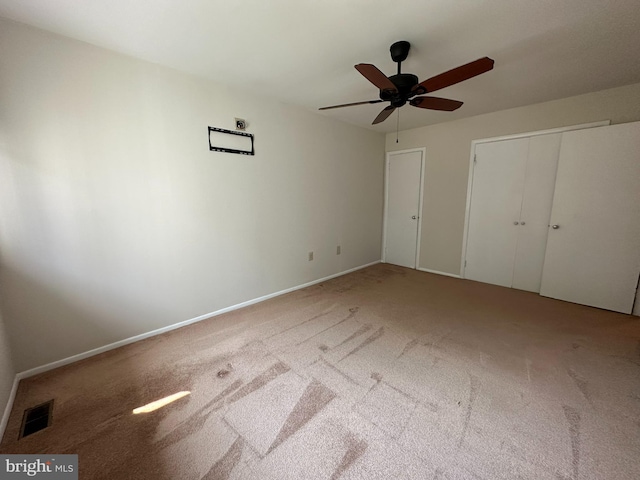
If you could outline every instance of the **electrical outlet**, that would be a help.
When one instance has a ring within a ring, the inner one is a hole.
[[[336,250],[336,254],[339,255],[341,254],[341,247],[342,246],[338,245]]]
[[[312,261],[314,257],[314,253],[312,251],[308,253],[308,261]]]

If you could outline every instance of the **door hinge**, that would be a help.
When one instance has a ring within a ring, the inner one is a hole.
[[[467,266],[467,262],[465,259],[464,266],[466,267]]]
[[[474,156],[474,163],[477,163],[477,158],[475,153]]]

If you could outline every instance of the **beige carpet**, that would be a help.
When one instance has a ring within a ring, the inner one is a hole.
[[[640,478],[640,318],[547,299],[534,294],[381,264],[305,289],[128,346],[22,381],[2,446],[1,453],[79,453],[80,479],[530,479],[534,480],[589,479],[636,480]],[[54,398],[53,426],[17,442],[23,409]],[[133,415],[133,409],[180,391],[192,393],[154,412]]]

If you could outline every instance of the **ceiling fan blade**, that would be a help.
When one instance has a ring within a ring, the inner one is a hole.
[[[457,109],[464,104],[463,102],[455,100],[448,99],[436,97],[416,97],[410,100],[410,104],[416,107],[435,110],[449,111],[453,111]]]
[[[486,72],[492,70],[494,65],[494,60],[488,57],[484,57],[430,78],[413,87],[413,91],[424,89],[424,91],[418,91],[417,94],[432,92],[450,86]]]
[[[375,66],[371,64],[359,64],[354,66],[358,71],[374,85],[381,90],[386,90],[394,92],[397,92],[397,88],[389,78]]]
[[[324,107],[319,108],[319,110],[326,110],[330,109],[346,107],[359,105],[368,104],[372,104],[384,102],[384,100],[377,99],[375,100],[365,101],[352,103],[336,105],[332,106]]]
[[[392,114],[396,107],[395,107],[391,105],[384,108],[373,121],[372,124],[373,125],[383,122],[385,120]]]

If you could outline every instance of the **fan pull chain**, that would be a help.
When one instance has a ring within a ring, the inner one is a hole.
[[[397,124],[396,139],[396,143],[398,143],[398,137],[399,127],[399,123],[400,109],[397,109],[398,113],[397,118]]]

